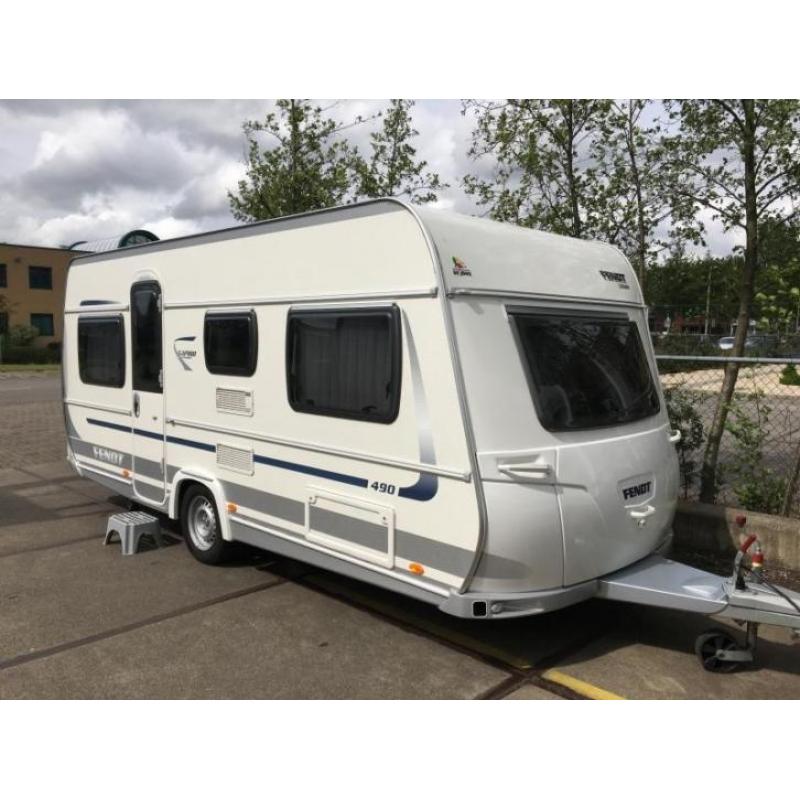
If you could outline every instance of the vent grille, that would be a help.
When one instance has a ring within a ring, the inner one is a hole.
[[[217,465],[234,471],[252,475],[254,470],[253,465],[253,450],[242,448],[220,443],[217,444],[216,457]]]
[[[248,416],[252,416],[253,412],[253,399],[252,392],[245,390],[234,389],[217,387],[216,392],[216,409],[221,412]]]

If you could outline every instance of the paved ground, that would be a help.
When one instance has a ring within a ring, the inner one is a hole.
[[[245,552],[239,562],[217,569],[195,563],[181,542],[124,559],[116,546],[102,547],[105,517],[123,501],[73,475],[64,463],[57,377],[0,380],[0,698],[474,698],[547,699],[620,696],[632,698],[800,698],[800,652],[781,631],[767,628],[758,668],[729,677],[703,673],[692,652],[694,636],[709,625],[707,619],[596,601],[538,618],[493,623],[452,619],[425,605],[270,554]]]

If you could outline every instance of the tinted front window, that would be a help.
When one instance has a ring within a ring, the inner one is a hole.
[[[544,427],[555,432],[615,425],[635,421],[655,414],[659,409],[658,395],[643,348],[636,324],[625,318],[616,318],[557,316],[517,313],[514,317],[531,377],[538,415]]]
[[[125,362],[123,326],[121,316],[111,318],[94,318],[80,319],[78,323],[78,357],[80,378],[83,383],[112,387],[123,387],[125,380]]]
[[[210,314],[205,317],[204,347],[207,369],[214,374],[245,376],[251,376],[255,371],[257,359],[257,320],[254,312],[242,313]]]
[[[290,312],[287,341],[288,388],[290,404],[297,411],[386,423],[393,422],[398,412],[401,379],[399,313],[396,308],[371,311]]]

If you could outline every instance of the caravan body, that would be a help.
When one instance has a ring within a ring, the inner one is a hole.
[[[401,591],[463,616],[509,616],[550,610],[595,594],[597,578],[654,553],[669,535],[677,494],[678,472],[638,283],[627,259],[612,247],[382,200],[78,258],[69,269],[65,306],[64,393],[69,459],[78,472],[145,506],[181,519],[195,555],[214,542],[242,541]]]

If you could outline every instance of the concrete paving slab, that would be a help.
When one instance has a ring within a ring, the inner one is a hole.
[[[54,491],[33,495],[26,498],[30,503],[38,507],[52,511],[56,511],[82,505],[86,505],[91,502],[89,498],[81,494],[56,487]]]
[[[720,623],[712,618],[664,610],[631,607],[629,624],[606,636],[567,658],[557,667],[560,671],[606,690],[630,699],[800,699],[800,647],[791,643],[789,630],[762,625],[756,664],[754,668],[728,675],[709,673],[702,668],[693,651],[695,637],[711,627],[728,628],[739,638],[742,634],[737,627]]]
[[[101,542],[105,532],[106,522],[105,508],[98,512],[77,516],[67,521],[61,520],[48,520],[0,526],[0,558],[20,552],[68,543],[94,537]]]
[[[41,478],[49,480],[75,477],[76,473],[64,458],[57,461],[41,463],[26,467],[26,471]]]
[[[277,581],[277,577],[247,564],[217,568],[205,566],[194,560],[182,544],[125,557],[121,556],[118,545],[103,546],[102,539],[69,544],[51,549],[10,555],[0,559],[0,603],[4,611],[0,616],[0,663],[14,657],[66,643],[246,588]]]
[[[505,697],[504,700],[563,700],[564,698],[537,687],[530,684],[526,684]]]
[[[622,622],[620,616],[623,612],[619,606],[598,601],[587,602],[556,612],[524,618],[499,620],[479,620],[461,619],[444,614],[433,606],[330,573],[319,570],[305,581],[331,593],[361,604],[405,624],[411,625],[455,644],[517,668],[539,668],[558,661],[561,653],[574,651]]]
[[[28,663],[0,671],[0,698],[470,698],[485,692],[508,677],[506,673],[314,591],[287,583]]]
[[[41,481],[39,477],[32,475],[20,470],[11,468],[0,469],[0,487],[15,486]]]

